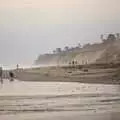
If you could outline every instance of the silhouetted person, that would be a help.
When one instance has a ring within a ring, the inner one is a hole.
[[[72,62],[72,65],[76,64],[75,63],[74,59]]]
[[[16,68],[17,66],[17,71],[19,69],[19,65],[17,63]]]
[[[14,74],[11,70],[9,73],[10,81],[14,81]]]
[[[2,84],[3,82],[3,77],[2,79],[3,71],[1,66],[0,68],[0,79]]]

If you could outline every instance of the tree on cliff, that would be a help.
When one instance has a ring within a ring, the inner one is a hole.
[[[116,39],[117,41],[117,36],[114,34],[108,34],[107,38],[102,40],[104,44],[105,43],[110,43],[115,41]]]
[[[79,43],[78,42],[78,47],[81,48],[83,46]]]
[[[53,54],[56,54],[56,50],[53,50]]]
[[[104,40],[104,36],[103,33],[100,37],[103,42]]]
[[[62,52],[61,48],[56,48],[56,53],[61,53]]]
[[[69,51],[69,47],[67,46],[65,46],[64,49],[66,52]]]
[[[109,34],[107,40],[111,42],[112,42],[116,40],[116,36],[113,34]]]
[[[57,49],[53,50],[53,54],[61,53],[62,52],[61,48],[55,48]]]
[[[120,33],[116,33],[116,39],[119,40],[120,40]]]

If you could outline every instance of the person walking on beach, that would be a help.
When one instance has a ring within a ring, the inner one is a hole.
[[[14,82],[14,74],[11,70],[9,73],[11,83],[13,80]]]
[[[0,80],[2,84],[3,82],[3,77],[2,79],[3,71],[1,66],[0,68]]]
[[[17,70],[19,70],[19,64],[17,64],[16,67]]]

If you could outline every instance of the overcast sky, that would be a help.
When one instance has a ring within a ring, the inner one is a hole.
[[[57,47],[61,47],[62,48],[67,45],[72,46],[76,45],[79,43],[84,44],[89,42],[91,43],[96,42],[100,42],[100,35],[102,34],[120,32],[120,0],[0,0],[0,64],[14,64],[18,63],[23,64],[29,64],[33,62],[39,54],[50,52]]]

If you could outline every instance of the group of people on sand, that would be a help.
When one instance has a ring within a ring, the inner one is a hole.
[[[9,79],[10,81],[14,81],[14,73],[11,71],[9,71]],[[1,66],[0,68],[0,80],[2,84],[3,82],[3,70]]]

